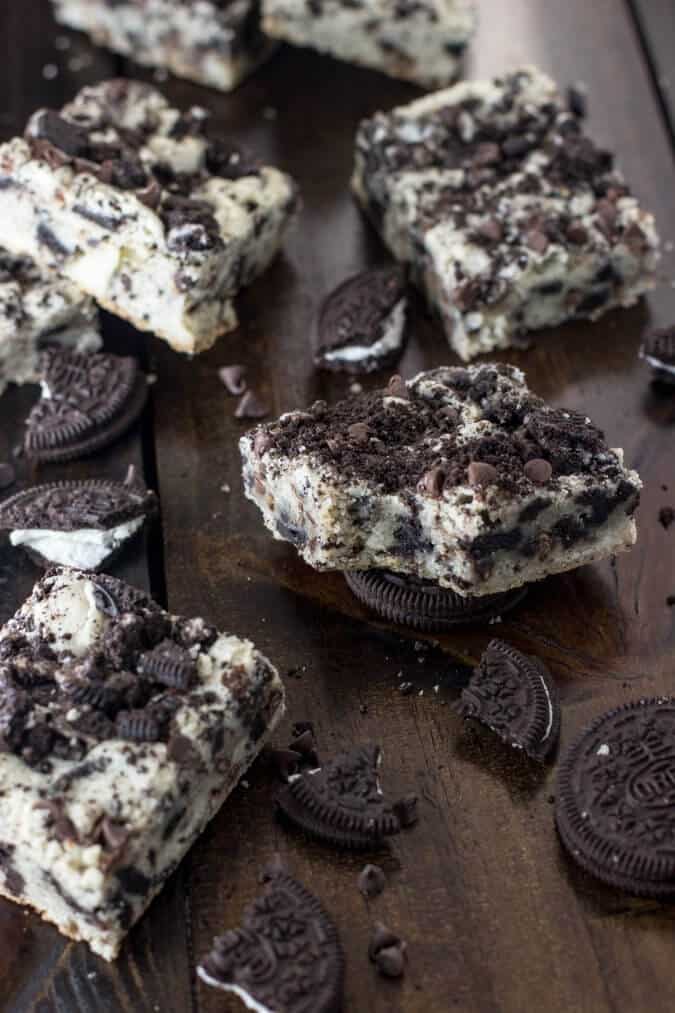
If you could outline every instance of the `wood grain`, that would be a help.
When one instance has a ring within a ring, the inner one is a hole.
[[[533,350],[501,357],[525,368],[532,388],[551,401],[590,412],[645,480],[638,546],[629,556],[542,583],[513,617],[498,627],[460,631],[427,650],[412,636],[371,619],[350,595],[340,575],[315,574],[287,546],[272,541],[242,492],[237,441],[244,428],[216,374],[219,366],[241,361],[274,413],[346,394],[349,380],[313,371],[310,352],[315,314],[323,295],[348,274],[388,258],[347,192],[354,132],[360,118],[416,96],[415,89],[310,53],[285,49],[231,97],[170,79],[165,90],[179,104],[207,104],[225,132],[291,172],[301,183],[305,208],[281,259],[238,301],[242,326],[209,353],[189,363],[152,339],[148,344],[150,368],[158,374],[144,463],[158,470],[165,565],[151,552],[152,584],[166,584],[170,608],[253,638],[287,676],[289,715],[277,741],[284,745],[293,720],[312,719],[324,756],[355,743],[378,741],[385,747],[384,788],[394,794],[415,790],[420,800],[420,824],[371,856],[388,871],[384,895],[366,904],[355,887],[364,857],[337,854],[280,829],[273,817],[274,776],[263,761],[257,764],[131,935],[119,962],[110,968],[9,904],[0,903],[0,1008],[10,1011],[233,1011],[242,1005],[194,982],[193,966],[215,934],[235,924],[257,891],[257,871],[276,850],[332,911],[342,934],[348,959],[346,1009],[351,1013],[519,1013],[523,1010],[586,1013],[672,1010],[672,907],[633,900],[590,881],[560,851],[553,825],[554,769],[539,770],[458,719],[452,708],[460,684],[455,660],[474,661],[494,632],[548,660],[563,698],[563,745],[602,709],[642,694],[672,691],[675,668],[675,613],[664,601],[675,589],[675,531],[665,532],[656,518],[661,505],[675,504],[674,401],[653,390],[635,352],[645,329],[675,320],[675,259],[665,253],[660,287],[644,306],[543,334]],[[470,76],[494,74],[522,62],[537,62],[563,83],[583,79],[590,89],[590,130],[615,150],[636,191],[657,216],[665,240],[675,239],[672,150],[635,24],[622,0],[548,2],[481,0],[481,28],[466,69]],[[92,64],[77,72],[67,69],[69,55],[54,50],[44,2],[27,19],[13,3],[0,12],[0,32],[13,43],[0,75],[5,135],[41,102],[56,104],[86,81],[120,70],[135,73],[69,33],[62,33]],[[409,944],[410,967],[403,983],[380,981],[366,958],[368,936],[375,918],[402,932]],[[412,338],[401,367],[404,375],[452,360],[446,344],[417,304]],[[13,612],[36,576],[31,564],[0,548],[0,619]],[[12,391],[0,402],[0,458],[16,443],[32,392]],[[127,460],[142,460],[136,437],[94,461],[64,469],[64,474],[119,474]],[[138,550],[117,573],[147,583],[147,563]],[[106,336],[110,348],[141,339],[107,319]],[[46,84],[40,69],[53,60],[62,71]],[[397,688],[403,680],[415,683],[415,694],[403,697]]]

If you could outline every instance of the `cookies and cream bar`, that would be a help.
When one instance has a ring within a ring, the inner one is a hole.
[[[14,256],[0,246],[0,395],[10,383],[38,382],[40,378],[40,351],[48,343],[74,348],[79,351],[95,351],[101,346],[94,303],[69,281],[41,270],[29,258]]]
[[[576,318],[596,318],[612,307],[631,305],[652,286],[659,244],[652,215],[641,209],[609,154],[584,135],[579,118],[566,109],[553,80],[530,66],[493,81],[465,82],[363,122],[358,130],[353,187],[358,198],[397,259],[411,264],[412,273],[440,318],[451,346],[466,361],[483,352],[524,344],[529,332]]]
[[[477,8],[473,0],[345,0],[262,0],[263,29],[267,35],[301,46],[308,46],[343,60],[378,70],[393,77],[400,78],[431,88],[447,85],[458,76],[464,50],[475,28]]]
[[[192,354],[208,348],[220,335],[237,325],[231,299],[266,267],[277,252],[296,203],[296,188],[288,176],[273,168],[255,163],[227,141],[210,134],[208,113],[197,106],[183,112],[171,107],[158,91],[147,84],[126,80],[113,80],[85,88],[60,113],[42,109],[31,117],[25,136],[0,146],[0,207],[7,244],[14,253],[32,256],[43,268],[59,271],[111,312],[167,340],[174,349]]]
[[[353,397],[330,407],[319,401],[307,411],[294,411],[247,434],[240,442],[246,494],[261,510],[266,525],[276,538],[291,542],[312,567],[347,571],[381,569],[431,580],[464,596],[490,595],[629,549],[636,537],[634,514],[641,486],[638,474],[623,467],[621,451],[608,448],[603,435],[584,415],[549,406],[527,388],[522,371],[508,365],[489,365],[466,368],[444,367],[420,374],[407,383],[395,376],[387,388]]]
[[[86,32],[95,42],[145,65],[167,69],[178,76],[225,91],[233,89],[272,51],[273,45],[260,30],[260,13],[258,0],[53,0],[56,19],[63,25]]]
[[[86,941],[104,959],[114,959],[126,935],[254,759],[283,712],[283,688],[275,669],[249,642],[218,631],[201,619],[182,619],[162,611],[147,595],[110,577],[73,570],[52,570],[36,585],[31,596],[0,633],[0,894],[33,908],[71,939]]]

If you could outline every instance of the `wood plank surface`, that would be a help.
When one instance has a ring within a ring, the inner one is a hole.
[[[655,88],[659,93],[672,135],[675,137],[675,4],[670,0],[629,0],[631,5],[652,70]]]
[[[665,253],[659,288],[644,306],[543,334],[534,350],[500,357],[525,368],[532,388],[553,402],[590,412],[645,480],[638,546],[627,556],[542,583],[507,623],[444,637],[439,648],[420,650],[422,640],[369,618],[351,597],[340,575],[315,574],[264,530],[257,510],[242,497],[237,439],[244,430],[217,376],[218,366],[242,361],[275,414],[322,397],[332,401],[348,392],[349,380],[313,371],[310,351],[314,318],[323,294],[350,273],[388,257],[348,195],[354,130],[362,117],[416,96],[415,89],[310,53],[284,49],[234,95],[224,96],[170,78],[165,92],[179,104],[206,104],[226,133],[292,173],[301,184],[305,208],[281,258],[238,302],[242,326],[207,354],[189,362],[106,319],[106,344],[117,351],[134,341],[158,377],[145,433],[154,441],[144,463],[158,470],[165,572],[137,548],[116,572],[139,584],[166,585],[171,610],[204,617],[256,642],[287,677],[289,712],[277,742],[285,744],[292,721],[312,719],[325,757],[356,742],[377,741],[385,748],[384,787],[393,793],[417,792],[421,822],[367,859],[382,863],[390,880],[382,896],[366,904],[355,887],[364,859],[306,842],[277,826],[273,813],[274,777],[265,762],[258,762],[133,932],[117,965],[108,966],[12,905],[0,901],[0,1008],[4,1011],[148,1011],[206,1013],[241,1010],[240,1004],[195,982],[194,963],[217,933],[235,924],[258,889],[257,872],[276,850],[334,915],[346,946],[348,1013],[471,1013],[672,1011],[672,906],[637,901],[602,887],[573,867],[559,848],[553,825],[554,766],[541,771],[460,721],[451,706],[458,694],[457,659],[472,662],[495,633],[547,659],[563,698],[563,745],[603,708],[645,694],[672,692],[675,681],[675,613],[664,601],[675,589],[675,529],[665,532],[656,518],[661,505],[675,504],[674,399],[655,392],[634,353],[646,328],[675,321],[675,258]],[[523,62],[537,62],[562,82],[582,80],[589,86],[591,130],[614,150],[640,198],[655,211],[665,241],[675,239],[672,151],[635,24],[623,1],[481,0],[481,28],[466,69],[469,76],[491,75]],[[30,0],[30,18],[13,2],[0,9],[0,36],[12,42],[0,71],[0,128],[6,137],[39,104],[57,105],[86,81],[120,71],[147,76],[49,24],[46,0]],[[400,931],[409,943],[409,968],[402,983],[378,979],[365,951],[375,918]],[[404,376],[454,359],[419,304],[414,312],[414,333],[401,366]],[[21,555],[0,546],[0,620],[17,608],[38,573]],[[93,461],[49,471],[49,475],[121,475],[128,460],[144,461],[137,435]],[[23,417],[35,392],[13,390],[0,401],[0,460],[18,443]],[[54,49],[54,33],[69,40],[75,52]],[[47,82],[41,69],[53,61],[60,74]],[[401,680],[415,683],[414,695],[400,695]],[[21,466],[21,482],[42,480]]]

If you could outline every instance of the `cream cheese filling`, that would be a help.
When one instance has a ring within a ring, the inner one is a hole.
[[[19,546],[30,549],[52,563],[87,570],[96,569],[119,547],[139,530],[145,520],[142,516],[108,529],[83,528],[73,531],[60,531],[44,529],[16,529],[10,533],[10,541],[13,546]]]

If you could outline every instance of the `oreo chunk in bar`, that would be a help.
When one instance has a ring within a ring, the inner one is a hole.
[[[645,339],[640,349],[640,356],[652,368],[654,379],[666,384],[675,385],[675,326],[654,330]]]
[[[219,336],[237,325],[232,297],[266,268],[277,252],[297,203],[296,187],[287,175],[252,159],[212,128],[208,111],[196,106],[184,111],[172,107],[150,84],[122,79],[87,86],[62,110],[39,109],[31,118],[24,135],[0,146],[0,207],[6,244],[13,253],[30,255],[44,270],[58,271],[111,312],[164,339],[175,349],[192,355],[211,346]]]
[[[672,900],[675,896],[675,823],[673,817],[675,798],[675,700],[671,698],[639,699],[602,715],[591,723],[564,754],[560,764],[556,797],[556,823],[564,846],[575,862],[589,873],[613,887],[641,896]]]
[[[179,0],[52,0],[57,21],[71,28],[86,32],[94,42],[144,65],[168,70],[176,75],[222,91],[231,91],[273,51],[274,43],[263,35],[259,22],[259,13],[255,0]]]
[[[318,324],[318,341],[313,361],[320,368],[354,374],[367,373],[394,365],[403,352],[405,341],[407,302],[404,273],[398,268],[380,268],[363,272],[345,281],[326,298],[320,312]]]
[[[147,518],[156,513],[157,503],[155,494],[147,490],[131,471],[125,482],[101,479],[61,482],[35,486],[23,491],[0,503],[0,529],[8,532],[11,544],[22,548],[41,566],[63,565],[86,570],[96,570],[110,562],[128,541],[141,530]]]
[[[653,216],[640,206],[621,173],[613,165],[613,156],[585,135],[581,118],[570,111],[554,82],[535,67],[525,67],[493,80],[465,82],[363,121],[357,135],[353,188],[359,200],[395,257],[406,264],[439,318],[451,347],[464,361],[494,349],[523,346],[531,333],[576,318],[596,319],[612,307],[632,305],[653,286],[659,243]]]
[[[66,461],[94,454],[116,441],[137,421],[144,407],[147,395],[147,382],[134,357],[121,357],[102,353],[86,354],[50,349],[41,354],[42,396],[27,417],[24,449],[28,458],[45,463]]]
[[[515,748],[523,750],[530,758],[542,762],[550,756],[558,741],[560,726],[560,706],[558,692],[550,673],[539,659],[524,654],[502,641],[495,639],[490,642],[468,684],[462,691],[459,712],[466,718],[476,719],[497,734],[502,741]]]
[[[70,938],[84,941],[105,960],[115,958],[130,927],[135,923],[257,755],[284,711],[284,690],[275,668],[248,641],[218,631],[198,618],[188,620],[164,612],[145,593],[111,577],[70,569],[51,570],[35,587],[32,595],[0,632],[0,821],[4,853],[11,854],[11,864],[0,865],[0,894],[35,910]]]
[[[20,384],[40,381],[40,351],[46,345],[70,347],[77,351],[97,351],[101,344],[94,304],[70,282],[51,273],[42,271],[28,257],[14,256],[0,246],[0,395],[10,383]]]
[[[198,967],[199,977],[208,985],[236,995],[246,1006],[262,1013],[309,1013],[339,1013],[343,1009],[344,957],[337,929],[318,899],[282,868],[275,866],[265,873],[265,892],[246,908],[241,926],[215,938],[211,950]]]
[[[321,401],[304,411],[287,412],[274,422],[258,426],[240,440],[246,495],[260,508],[265,524],[275,537],[292,543],[308,564],[319,570],[343,570],[354,584],[364,580],[352,573],[375,570],[437,584],[463,597],[500,595],[546,576],[598,560],[631,547],[636,537],[635,515],[641,483],[637,473],[624,467],[622,451],[609,448],[602,432],[582,413],[550,406],[528,389],[522,371],[509,365],[489,364],[467,368],[443,367],[420,374],[407,383],[395,376],[386,388],[354,396],[330,406]],[[486,610],[507,606],[495,601],[482,603]],[[457,614],[470,615],[478,606],[469,604]],[[434,600],[421,609],[434,615]]]
[[[309,3],[304,0],[263,0],[263,30],[269,36],[301,46],[307,46],[349,62],[378,70],[393,77],[413,82],[426,88],[437,88],[454,80],[460,72],[464,50],[475,29],[478,5],[475,0],[360,0],[325,0]]]

